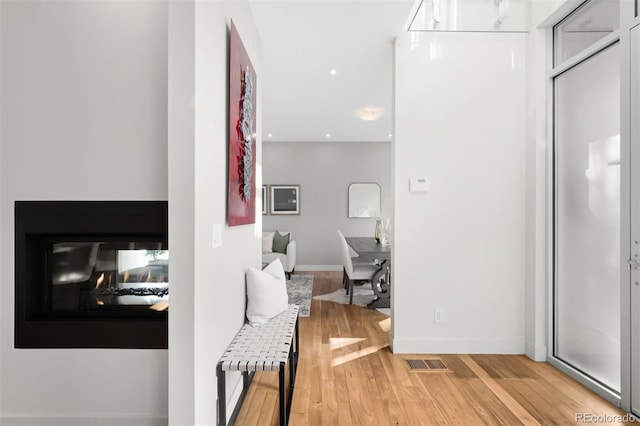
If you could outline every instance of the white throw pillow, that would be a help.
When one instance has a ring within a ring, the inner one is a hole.
[[[265,253],[271,253],[272,251],[273,241],[275,233],[276,232],[263,232],[262,237],[262,252]]]
[[[261,272],[265,272],[282,281],[283,285],[283,290],[285,295],[287,294],[286,285],[286,275],[282,264],[279,258],[276,259],[263,268]]]
[[[252,326],[256,326],[267,323],[270,319],[274,317],[288,309],[288,297],[286,287],[286,280],[284,270],[279,259],[275,259],[263,271],[250,267],[246,274],[247,284],[247,309],[246,316]]]

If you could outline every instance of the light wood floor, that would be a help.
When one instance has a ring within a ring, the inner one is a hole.
[[[289,425],[472,425],[493,424],[516,425],[568,425],[586,423],[577,419],[578,414],[597,416],[624,416],[623,412],[546,363],[536,363],[523,356],[501,355],[443,355],[439,357],[451,368],[451,372],[410,372],[405,360],[414,358],[425,359],[430,356],[393,355],[388,346],[388,317],[374,310],[331,302],[312,300],[310,318],[300,318],[300,357]],[[240,425],[278,425],[277,373],[258,373],[255,377],[236,422]],[[326,294],[342,287],[340,272],[314,272],[313,295]],[[601,418],[596,424],[622,424],[614,418]]]

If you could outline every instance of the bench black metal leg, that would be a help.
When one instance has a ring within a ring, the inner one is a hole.
[[[243,373],[242,371],[243,381],[243,388],[244,390],[248,389],[249,386],[251,381],[250,378],[249,372],[248,371],[244,371]]]
[[[287,425],[287,411],[286,407],[285,386],[285,363],[281,361],[279,371],[279,404],[280,420],[279,425],[283,426]]]
[[[298,354],[299,350],[299,323],[298,319],[296,319],[295,332],[295,353]]]
[[[291,349],[289,353],[289,383],[290,387],[289,388],[289,395],[291,396],[293,391],[295,376],[294,354],[293,350]]]
[[[295,378],[297,373],[297,369],[299,349],[299,324],[297,317],[294,329],[295,331],[295,340],[292,341],[292,345],[290,349],[289,358],[290,380],[290,384],[287,402],[287,416],[289,419],[292,403],[292,401],[295,384]]]
[[[217,385],[218,389],[218,418],[217,423],[219,426],[226,425],[226,394],[225,389],[226,385],[225,380],[225,371],[222,370],[222,365],[218,364],[216,371],[218,381]]]
[[[297,375],[297,369],[299,354],[299,318],[296,319],[295,330],[295,351],[293,352],[294,358],[294,377],[296,373]]]
[[[289,362],[289,389],[287,397],[287,415],[289,416],[290,414],[292,401],[295,382],[296,369],[295,362],[295,357],[293,347],[291,347],[289,353],[289,358],[288,356]]]

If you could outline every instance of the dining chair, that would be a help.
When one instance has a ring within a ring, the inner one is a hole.
[[[339,237],[340,241],[341,253],[341,257],[343,258],[343,273],[342,282],[348,296],[349,292],[347,283],[346,264],[344,259],[344,255],[342,255],[343,250],[342,245],[346,240],[344,236],[340,230],[338,230]],[[352,262],[360,256],[358,254],[351,246],[347,245],[349,252],[349,256],[352,260]]]
[[[356,257],[351,257],[350,248],[343,234],[338,230],[342,250],[343,262],[343,283],[349,297],[349,303],[353,304],[353,287],[354,281],[366,281],[371,282],[374,274],[380,268],[373,260]]]
[[[347,244],[348,249],[349,253],[349,257],[351,257],[353,263],[371,263],[371,259],[361,259],[356,251],[352,247]],[[349,292],[347,282],[346,265],[345,261],[343,259],[343,275],[342,280],[343,284],[348,296]],[[342,252],[342,244],[346,242],[344,235],[338,229],[339,238],[340,238],[341,250]]]

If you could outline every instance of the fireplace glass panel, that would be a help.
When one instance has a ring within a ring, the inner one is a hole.
[[[48,279],[45,280],[46,287],[43,311],[52,313],[79,312],[96,312],[150,310],[162,311],[168,309],[168,295],[169,291],[168,272],[169,253],[160,242],[126,242],[88,241],[77,242],[66,241],[49,243],[47,253]]]

